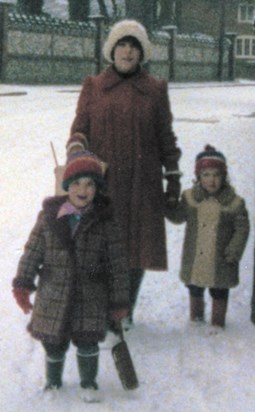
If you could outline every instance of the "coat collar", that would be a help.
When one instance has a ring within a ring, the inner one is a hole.
[[[145,69],[143,68],[138,72],[129,78],[123,78],[114,70],[112,66],[109,66],[105,71],[98,76],[98,80],[99,84],[103,90],[107,91],[112,89],[122,84],[127,82],[135,88],[142,94],[149,94],[151,89],[149,80],[149,76]]]
[[[227,183],[225,183],[222,189],[214,196],[217,201],[223,206],[226,206],[230,204],[234,199],[236,195],[234,190],[232,186],[231,186]],[[201,186],[198,182],[192,189],[192,193],[194,198],[197,202],[201,202],[204,200],[208,199],[210,196]]]
[[[63,204],[68,200],[68,196],[56,196],[45,199],[43,203],[43,210],[45,214],[45,218],[48,223],[53,231],[59,238],[62,244],[65,248],[72,249],[73,245],[73,240],[71,234],[71,230],[69,224],[69,216],[70,215],[66,214],[59,218],[57,218],[58,213]],[[101,196],[98,201],[91,210],[86,213],[81,217],[80,226],[84,230],[88,230],[93,224],[95,222],[99,220],[104,220],[112,216],[113,211],[109,201],[107,197]],[[79,232],[79,227],[77,233]]]
[[[52,231],[56,234],[60,241],[63,247],[72,251],[73,243],[71,236],[71,232],[69,224],[69,216],[65,215],[57,219],[58,210],[59,211],[63,204],[67,201],[68,197],[66,196],[62,196],[60,197],[54,197],[46,198],[43,203],[43,210],[45,214],[45,220],[49,225]]]

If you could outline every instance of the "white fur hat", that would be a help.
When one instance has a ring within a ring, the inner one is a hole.
[[[126,36],[132,36],[136,38],[142,46],[143,52],[143,62],[147,62],[149,60],[151,52],[151,44],[148,37],[145,27],[140,23],[134,20],[122,20],[114,25],[111,30],[105,43],[103,49],[103,54],[105,58],[108,62],[113,63],[111,54],[114,47],[119,40]]]

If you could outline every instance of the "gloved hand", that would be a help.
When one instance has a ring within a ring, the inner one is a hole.
[[[167,182],[168,180],[165,196],[166,203],[168,207],[175,207],[177,206],[181,191],[180,175],[177,174],[167,175]]]
[[[123,308],[121,309],[120,309],[112,311],[111,315],[111,319],[115,322],[120,322],[123,318],[127,317],[129,312],[128,309]]]
[[[75,132],[74,132],[67,143],[66,147],[67,151],[67,155],[74,153],[78,151],[88,150],[89,145],[88,140],[86,134],[78,131],[77,131]]]
[[[32,292],[31,290],[23,288],[14,288],[12,291],[17,303],[21,308],[25,314],[28,314],[31,310],[33,306],[32,305],[29,299],[29,297]]]

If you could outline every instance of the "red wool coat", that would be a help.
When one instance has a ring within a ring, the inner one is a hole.
[[[172,130],[172,116],[170,110],[166,82],[152,77],[143,69],[129,78],[123,78],[118,75],[113,68],[109,68],[98,76],[90,76],[86,78],[78,102],[76,114],[71,130],[71,136],[67,144],[74,143],[78,132],[85,135],[89,143],[89,148],[108,164],[107,178],[108,184],[108,193],[112,200],[115,207],[115,212],[122,226],[129,258],[130,268],[141,268],[153,270],[167,270],[165,230],[163,208],[163,200],[162,165],[168,170],[178,170],[178,162],[180,155],[180,150],[176,145],[176,138]]]

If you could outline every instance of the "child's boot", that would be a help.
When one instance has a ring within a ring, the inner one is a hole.
[[[64,366],[65,357],[61,359],[53,358],[52,358],[48,356],[46,358],[46,378],[47,382],[46,383],[45,390],[59,389],[62,385],[62,377]]]
[[[222,328],[224,328],[225,324],[225,318],[226,316],[228,299],[213,299],[212,302],[212,318],[211,322],[213,326],[218,326]]]
[[[96,378],[98,371],[98,362],[99,354],[98,349],[92,351],[88,351],[80,349],[78,349],[77,353],[77,357],[78,367],[80,378],[80,385],[82,389],[81,396],[84,401],[89,403],[100,402],[101,398],[97,383],[96,382]]]
[[[204,321],[204,298],[199,296],[194,296],[190,295],[190,320],[193,321]]]

